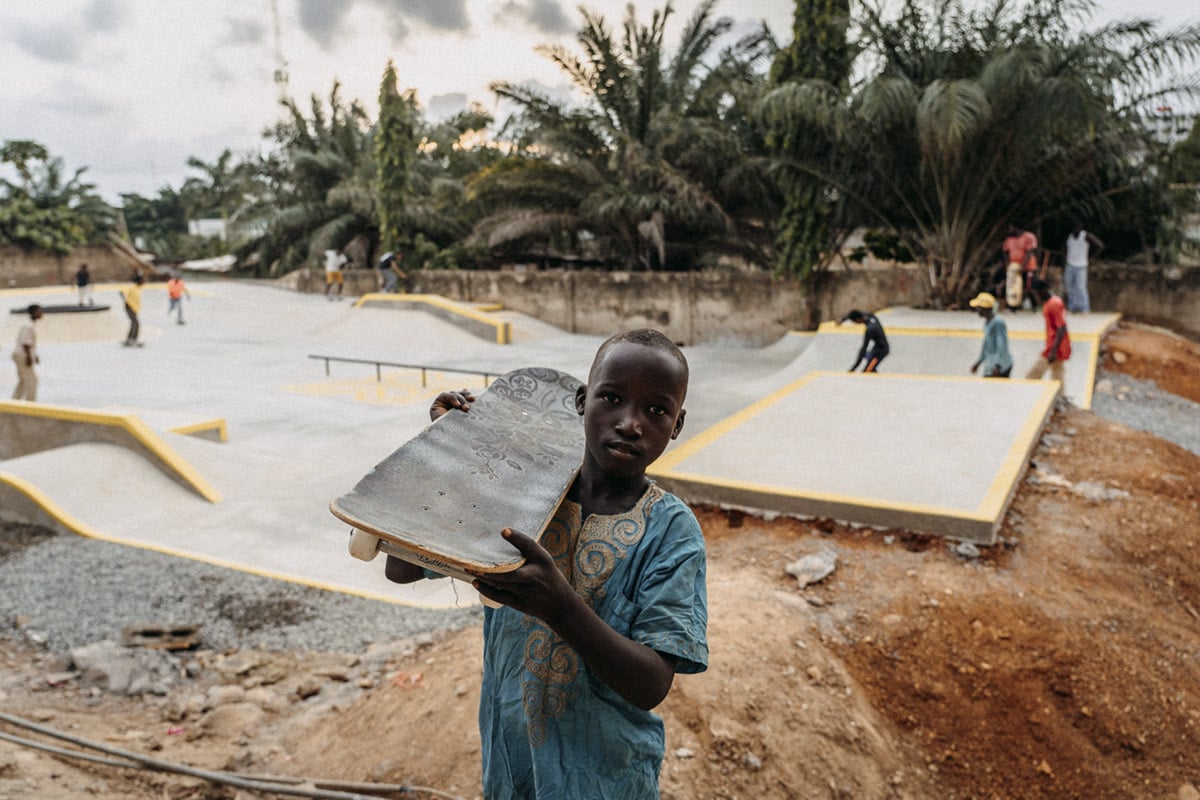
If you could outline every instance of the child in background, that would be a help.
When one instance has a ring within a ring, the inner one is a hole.
[[[581,471],[539,543],[506,527],[500,533],[527,561],[511,573],[479,575],[474,588],[501,608],[484,608],[484,668],[479,715],[485,798],[547,798],[656,800],[665,743],[662,720],[650,711],[666,697],[676,673],[699,673],[707,668],[705,546],[697,520],[685,504],[647,479],[645,471],[682,429],[689,369],[685,357],[669,339],[655,330],[637,330],[611,337],[598,349],[586,383],[576,394],[576,409],[583,418],[586,442]],[[466,391],[439,395],[430,411],[433,420],[453,409],[468,413],[474,396]],[[389,556],[386,575],[404,584],[424,577],[422,568]]]
[[[177,310],[177,324],[184,325],[182,297],[186,295],[190,301],[190,294],[185,285],[180,272],[174,272],[166,285],[169,302],[168,314]]]

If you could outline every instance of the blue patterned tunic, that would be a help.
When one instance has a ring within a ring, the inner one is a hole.
[[[589,671],[575,652],[540,620],[506,608],[484,610],[484,666],[479,717],[482,743],[484,794],[490,800],[520,798],[656,800],[665,745],[662,719],[629,703]],[[579,505],[565,499],[541,541],[579,594],[605,622],[623,636],[677,659],[677,673],[698,673],[707,668],[705,560],[704,538],[693,514],[678,498],[652,484],[629,512],[609,516],[593,515],[583,522]]]

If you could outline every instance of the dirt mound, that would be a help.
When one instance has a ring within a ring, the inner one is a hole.
[[[1124,373],[1140,380],[1152,380],[1162,389],[1200,404],[1200,345],[1163,329],[1135,323],[1123,322],[1104,339],[1102,366],[1107,370]]]
[[[1200,472],[1200,457],[1146,433],[1123,428],[1075,408],[1055,413],[1001,530],[1002,544],[977,556],[944,540],[820,521],[772,520],[707,508],[697,510],[710,546],[710,671],[680,678],[661,711],[669,742],[662,780],[664,798],[1131,798],[1190,798],[1200,781]],[[254,772],[424,785],[469,798],[479,795],[479,746],[475,717],[479,686],[480,631],[473,627],[416,648],[398,649],[375,674],[366,672],[366,655],[339,671],[335,701],[329,671],[314,673],[308,685],[325,686],[323,703],[297,702],[270,711],[266,722],[234,739],[206,731],[174,700],[155,705],[54,687],[23,652],[1,652],[0,708],[36,714],[79,735],[129,742],[175,759]],[[99,797],[153,796],[229,798],[232,791],[200,788],[183,778],[140,779],[110,768],[62,763],[0,743],[0,793],[18,797]],[[1141,326],[1122,326],[1106,343],[1107,366],[1185,393],[1200,347]],[[801,590],[784,566],[820,549],[837,554],[837,569],[827,580]],[[303,654],[254,654],[281,676],[303,668]],[[247,682],[254,674],[227,675],[227,680]]]

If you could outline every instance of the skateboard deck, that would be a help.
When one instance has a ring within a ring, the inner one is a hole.
[[[518,568],[525,559],[499,535],[508,526],[538,540],[578,472],[584,453],[584,427],[574,405],[578,379],[549,368],[524,368],[504,374],[479,395],[466,414],[452,409],[377,465],[348,493],[331,502],[330,511],[353,527],[350,548],[352,556],[369,561],[380,551],[451,577],[472,580],[470,572],[505,572]]]

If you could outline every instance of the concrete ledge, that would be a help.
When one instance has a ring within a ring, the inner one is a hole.
[[[797,516],[830,517],[856,523],[921,531],[991,545],[1060,389],[1058,382],[818,372],[807,375],[701,433],[664,455],[650,471],[655,480],[687,500]],[[780,441],[795,442],[793,449],[778,446]]]
[[[136,415],[111,413],[19,401],[0,401],[0,461],[81,442],[100,442],[118,445],[137,452],[169,476],[210,502],[219,503],[222,495]],[[224,423],[220,421],[222,432]]]
[[[498,344],[510,344],[512,339],[510,322],[490,318],[484,310],[500,310],[502,305],[475,306],[459,303],[437,295],[410,294],[370,293],[364,295],[355,303],[355,307],[366,306],[400,308],[418,308],[443,320],[459,326],[475,335]]]

